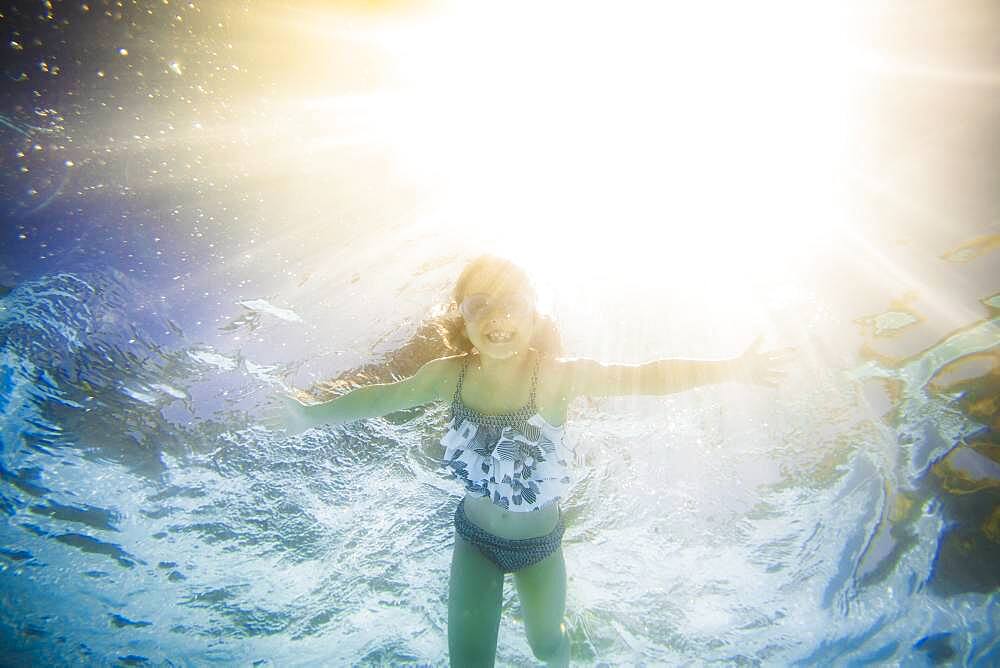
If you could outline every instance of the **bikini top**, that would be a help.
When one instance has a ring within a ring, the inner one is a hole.
[[[441,442],[445,449],[443,464],[454,477],[463,481],[468,491],[490,497],[493,503],[509,511],[525,512],[537,510],[566,494],[572,482],[568,467],[570,453],[563,443],[564,429],[552,425],[538,413],[535,403],[538,372],[541,355],[535,360],[528,403],[518,410],[500,414],[484,414],[470,408],[461,401],[461,390],[470,357],[466,357],[460,372],[452,402],[450,422]]]

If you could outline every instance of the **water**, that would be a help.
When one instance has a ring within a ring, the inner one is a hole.
[[[631,181],[619,159],[634,158],[613,130],[631,122],[630,141],[650,129],[647,116],[582,105],[551,146],[538,147],[546,128],[507,134],[481,101],[469,102],[496,127],[486,161],[462,141],[446,147],[448,162],[429,158],[443,128],[415,112],[407,121],[427,131],[404,141],[391,103],[407,86],[408,21],[438,16],[436,7],[263,7],[230,3],[43,6],[8,11],[0,131],[4,144],[0,246],[0,661],[6,665],[446,665],[447,587],[458,485],[438,469],[446,407],[432,406],[288,438],[263,426],[267,407],[283,384],[306,387],[363,366],[368,378],[385,378],[413,362],[393,358],[448,291],[468,255],[499,246],[533,271],[570,354],[620,361],[736,355],[760,332],[770,346],[799,348],[788,378],[777,391],[726,383],[676,395],[577,401],[567,423],[578,482],[566,503],[567,620],[574,661],[584,665],[994,665],[1000,661],[997,563],[1000,556],[1000,443],[997,439],[998,275],[994,139],[1000,108],[980,87],[992,58],[989,9],[924,18],[925,37],[903,32],[881,50],[898,60],[861,81],[859,142],[848,150],[843,221],[805,232],[800,203],[779,205],[781,224],[770,227],[766,200],[780,190],[757,173],[728,189],[721,177],[746,170],[746,156],[706,181],[685,172],[689,155],[663,155],[660,167],[692,188],[667,204],[647,165],[626,197],[598,186]],[[515,592],[507,579],[497,664],[534,665]],[[535,95],[548,95],[547,76],[570,67],[582,33],[554,60],[511,63]],[[588,101],[595,81],[634,101],[641,81],[571,70],[571,99]],[[542,179],[581,128],[594,128],[593,163],[571,156],[552,180]],[[486,169],[490,159],[536,158],[509,181]],[[463,68],[479,63],[513,89],[508,69],[472,50]],[[565,110],[548,96],[544,123],[557,123]],[[747,119],[734,115],[724,141],[735,142]],[[735,193],[691,210],[703,191]],[[408,63],[451,63],[441,53]],[[835,196],[810,181],[809,197]],[[704,103],[697,76],[686,91]],[[523,109],[507,96],[500,111]],[[924,44],[919,68],[908,56]]]
[[[245,410],[271,389],[278,370],[201,344],[164,346],[152,340],[169,332],[134,326],[142,287],[102,271],[93,275],[53,274],[17,285],[3,300],[3,588],[6,662],[43,664],[109,662],[302,664],[441,663],[446,647],[446,587],[452,537],[451,516],[459,489],[435,467],[444,415],[440,406],[284,439],[247,419]],[[983,319],[894,369],[871,362],[848,371],[801,372],[773,403],[763,391],[737,387],[703,388],[678,397],[604,400],[577,407],[570,419],[581,481],[567,505],[568,612],[576,659],[590,663],[861,663],[872,661],[990,663],[996,655],[995,532],[982,524],[995,510],[996,463],[988,457],[992,434],[954,392],[930,393],[927,380],[935,371],[996,349],[996,322]],[[507,590],[499,656],[503,664],[531,663],[512,587]],[[867,381],[898,381],[897,416],[883,421],[864,396]],[[271,342],[285,326],[304,327],[265,313],[256,332]],[[982,389],[988,402],[997,395],[975,376],[966,396]],[[948,488],[963,477],[973,489]]]

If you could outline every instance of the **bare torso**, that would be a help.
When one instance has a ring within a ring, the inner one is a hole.
[[[521,539],[545,535],[551,532],[556,526],[559,516],[559,502],[550,503],[537,511],[523,512],[508,511],[492,503],[490,498],[469,493],[465,497],[464,513],[472,523],[497,536],[509,539]]]

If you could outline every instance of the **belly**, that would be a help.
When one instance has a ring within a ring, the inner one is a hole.
[[[559,515],[558,501],[550,503],[538,511],[522,512],[508,511],[492,503],[488,497],[466,494],[465,499],[464,510],[467,517],[472,523],[497,536],[509,539],[520,539],[541,536],[550,533],[558,523]]]

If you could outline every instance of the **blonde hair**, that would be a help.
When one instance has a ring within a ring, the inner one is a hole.
[[[409,341],[383,359],[343,373],[335,378],[317,383],[308,392],[319,400],[326,400],[355,387],[372,383],[389,382],[411,376],[425,363],[440,357],[471,352],[475,348],[466,335],[465,322],[458,308],[473,277],[484,276],[500,285],[515,286],[525,289],[533,299],[536,292],[527,273],[509,260],[485,254],[474,259],[467,264],[457,279],[449,302],[433,310],[433,314],[423,321]],[[555,323],[551,317],[536,312],[534,329],[530,347],[548,356],[555,356],[561,353],[561,338]]]
[[[536,291],[527,273],[520,267],[507,259],[490,255],[482,255],[470,261],[463,270],[456,282],[452,292],[452,299],[445,314],[439,321],[444,339],[455,352],[470,353],[474,346],[468,338],[465,331],[465,321],[460,312],[458,307],[467,294],[468,285],[474,277],[485,277],[488,283],[505,286],[517,286],[526,291],[533,300],[536,298]],[[555,323],[548,315],[536,313],[534,331],[530,346],[547,355],[558,355],[561,350],[561,339]]]

